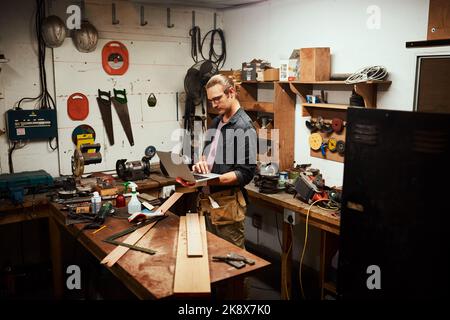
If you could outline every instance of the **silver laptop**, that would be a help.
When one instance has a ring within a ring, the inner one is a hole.
[[[170,177],[175,178],[179,177],[187,181],[192,182],[202,182],[208,180],[215,179],[221,175],[213,173],[201,174],[194,173],[189,169],[188,165],[183,162],[182,156],[175,154],[170,153],[172,152],[157,151],[158,156],[163,165],[167,172]]]

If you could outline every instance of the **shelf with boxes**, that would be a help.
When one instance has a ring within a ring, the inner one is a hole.
[[[314,157],[340,162],[344,162],[343,153],[345,149],[345,134],[346,114],[349,104],[331,103],[328,101],[321,101],[318,103],[309,103],[307,97],[313,95],[313,90],[320,89],[324,91],[346,91],[350,94],[353,90],[363,99],[365,108],[376,108],[377,94],[379,88],[384,89],[390,85],[392,81],[369,81],[353,84],[348,84],[344,81],[293,81],[288,83],[290,90],[299,96],[302,108],[302,116],[307,116],[311,117],[309,128],[314,136],[310,137],[310,155]],[[339,130],[330,130],[336,122],[344,122],[340,126]],[[315,124],[318,128],[313,128]]]
[[[264,126],[258,120],[264,121],[264,116],[273,121],[267,120],[266,127],[267,131],[262,132],[258,130],[258,135],[260,139],[267,139],[271,141],[272,152],[278,150],[278,153],[269,153],[268,156],[278,157],[278,162],[280,170],[284,170],[290,168],[293,162],[294,136],[295,98],[295,94],[289,91],[285,85],[277,82],[267,82],[269,81],[260,82],[244,81],[238,87],[238,98],[242,106],[253,120],[256,128]],[[270,89],[272,92],[272,101],[262,101],[258,94],[263,89]]]

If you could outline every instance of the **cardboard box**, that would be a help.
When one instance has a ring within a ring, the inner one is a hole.
[[[271,68],[264,70],[264,81],[278,81],[279,79],[279,68]]]
[[[279,76],[279,81],[288,81],[288,72],[289,60],[282,60],[280,61]]]
[[[256,81],[256,65],[252,65],[252,64],[248,62],[243,62],[242,65],[241,77],[242,81]]]
[[[299,79],[300,58],[300,49],[294,49],[291,54],[289,59],[288,68],[288,81],[295,81]]]
[[[242,63],[242,67],[241,78],[242,81],[263,81],[264,76],[263,71],[265,68],[270,67],[270,63],[267,62],[262,60],[253,59],[251,62],[246,62]],[[258,72],[259,74],[259,79],[258,76]]]
[[[241,70],[220,70],[219,73],[227,77],[232,79],[235,82],[241,82]]]
[[[264,70],[258,70],[256,73],[256,80],[259,81],[265,81],[264,72]]]
[[[300,74],[299,81],[326,81],[330,80],[331,68],[330,49],[328,46],[323,48],[304,48],[300,49]]]

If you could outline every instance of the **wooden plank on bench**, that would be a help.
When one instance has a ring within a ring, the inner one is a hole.
[[[204,216],[200,216],[200,228],[202,240],[203,256],[199,257],[187,257],[187,242],[186,221],[186,217],[182,216],[180,218],[178,239],[177,254],[174,283],[174,295],[209,295],[211,291],[209,264],[206,233],[206,228]]]
[[[128,247],[118,246],[105,257],[101,262],[101,264],[105,264],[109,267],[112,267],[129,249]],[[153,226],[157,222],[155,222],[143,227],[138,229],[129,235],[124,242],[133,245],[137,243]],[[176,192],[168,199],[158,208],[163,213],[169,210],[172,205],[184,194]]]
[[[187,257],[198,256],[202,257],[203,253],[202,242],[202,238],[200,228],[199,215],[196,213],[186,213],[186,221],[187,243]]]

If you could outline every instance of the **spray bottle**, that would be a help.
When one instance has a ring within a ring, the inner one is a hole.
[[[131,214],[142,211],[141,210],[141,202],[138,200],[136,192],[137,186],[134,182],[129,182],[128,185],[131,188],[132,192],[131,198],[129,202],[128,203],[128,213]]]

